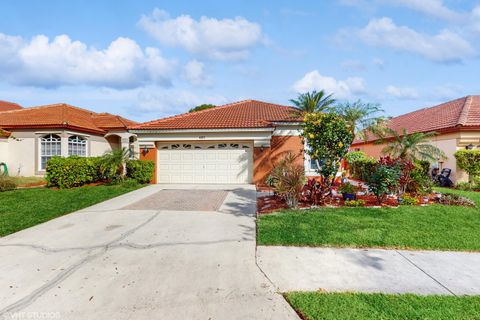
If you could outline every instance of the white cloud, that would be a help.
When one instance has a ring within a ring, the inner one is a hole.
[[[475,56],[476,53],[473,47],[464,39],[459,35],[446,29],[435,35],[423,34],[405,26],[397,26],[390,18],[384,17],[384,18],[371,20],[365,28],[358,30],[358,36],[366,43],[376,46],[393,48],[400,51],[404,51],[419,54],[433,61],[440,62],[458,62]]]
[[[385,60],[384,60],[380,58],[374,58],[372,62],[373,62],[374,65],[381,69],[383,69],[384,68],[386,64]]]
[[[180,47],[191,53],[218,60],[241,60],[248,57],[250,49],[264,41],[264,36],[260,25],[249,21],[242,17],[237,17],[233,19],[218,19],[202,16],[198,21],[187,15],[181,15],[175,18],[170,17],[168,13],[162,10],[156,9],[149,15],[143,15],[138,24],[143,29],[162,44],[174,47]]]
[[[338,80],[332,77],[321,75],[318,70],[314,70],[305,74],[301,79],[294,83],[293,88],[297,93],[302,93],[314,90],[323,90],[329,93],[334,93],[335,97],[342,99],[351,97],[353,95],[360,94],[365,92],[365,86],[364,79],[357,77],[350,77],[344,80]]]
[[[419,98],[419,94],[416,89],[407,87],[398,87],[391,85],[385,89],[386,93],[387,93],[397,98],[402,99],[410,100]]]
[[[0,34],[0,69],[3,73],[3,79],[13,84],[46,87],[53,87],[65,85],[89,85],[119,88],[128,88],[140,86],[150,82],[162,85],[169,85],[176,62],[163,57],[158,49],[148,47],[144,50],[133,40],[121,37],[115,40],[105,49],[99,50],[79,41],[73,41],[66,35],[60,35],[51,40],[43,35],[38,35],[28,41],[20,37],[16,37]]]
[[[210,81],[207,78],[205,74],[204,65],[203,63],[196,60],[191,60],[185,65],[183,75],[185,79],[195,86],[205,86],[210,85]]]
[[[455,11],[450,9],[444,4],[442,0],[387,0],[387,2],[397,5],[406,7],[429,15],[443,19],[450,20],[457,20],[461,19],[463,15]]]

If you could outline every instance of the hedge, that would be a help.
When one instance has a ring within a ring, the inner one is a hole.
[[[469,175],[469,179],[471,180],[476,177],[480,176],[480,150],[458,150],[454,155],[457,161],[457,165],[462,169],[466,171]]]
[[[89,183],[95,182],[99,180],[99,170],[100,158],[96,157],[83,157],[73,156],[68,158],[54,157],[47,162],[46,179],[49,187],[69,188],[83,185]]]
[[[369,157],[365,157],[361,158],[357,158],[355,161],[348,162],[350,174],[353,178],[360,180],[366,180],[366,177],[370,175],[374,170],[377,163],[377,162],[378,161],[373,158]]]
[[[154,171],[155,164],[154,161],[144,160],[130,160],[126,162],[127,174],[126,172],[127,177],[135,180],[140,183],[148,183],[152,180]]]

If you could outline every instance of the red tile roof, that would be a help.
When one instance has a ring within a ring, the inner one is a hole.
[[[0,127],[5,129],[26,128],[66,128],[95,133],[103,134],[112,129],[126,129],[127,126],[136,124],[137,123],[112,114],[104,113],[97,113],[84,109],[65,104],[54,104],[50,105],[0,112]]]
[[[196,112],[182,114],[175,116],[144,123],[139,125],[130,126],[129,129],[142,130],[206,129],[250,128],[260,128],[273,127],[272,122],[297,122],[303,119],[298,115],[298,109],[292,107],[263,102],[254,100],[245,100],[209,109]]]
[[[408,133],[419,132],[445,132],[463,129],[471,129],[480,130],[480,96],[468,96],[461,98],[428,108],[422,109],[412,112],[390,119],[388,123],[388,127],[398,132],[406,129]],[[377,138],[371,137],[368,141],[373,141]],[[355,143],[361,143],[364,141],[356,141]]]
[[[23,107],[18,104],[6,101],[0,100],[0,112],[14,110],[23,109],[21,108]]]

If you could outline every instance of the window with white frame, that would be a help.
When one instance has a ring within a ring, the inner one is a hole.
[[[60,136],[53,134],[49,134],[42,137],[40,143],[40,169],[45,171],[47,164],[48,160],[55,156],[61,156],[61,140]]]
[[[80,136],[75,135],[77,136],[72,136],[68,138],[68,155],[71,156],[77,156],[86,157],[87,153],[86,146],[87,140]]]

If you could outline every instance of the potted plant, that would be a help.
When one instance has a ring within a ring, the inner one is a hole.
[[[356,200],[356,197],[357,187],[350,183],[351,182],[348,182],[341,184],[338,189],[338,191],[342,193],[342,196],[344,200]]]

